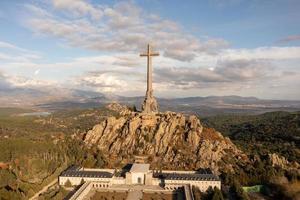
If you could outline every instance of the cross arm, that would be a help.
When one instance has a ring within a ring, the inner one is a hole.
[[[159,53],[150,53],[152,54],[142,53],[144,54],[140,54],[140,56],[159,56]]]
[[[154,56],[159,56],[159,53],[152,53],[149,55]]]

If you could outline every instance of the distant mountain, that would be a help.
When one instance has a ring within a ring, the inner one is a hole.
[[[9,88],[3,89],[4,88],[0,89],[0,105],[3,107],[27,106],[31,104],[33,104],[38,101],[36,100],[39,99],[45,101],[44,97],[47,96],[47,93],[41,90],[34,89],[28,88]]]
[[[120,96],[113,94],[106,94],[98,92],[77,89],[61,88],[51,88],[31,89],[16,88],[7,90],[0,90],[0,103],[1,107],[34,107],[45,110],[54,110],[80,108],[89,108],[98,107],[105,104],[113,102],[117,102],[131,106],[135,105],[139,109],[142,102],[143,102],[144,96],[129,97]],[[280,100],[265,100],[254,97],[228,96],[209,96],[205,97],[196,97],[174,98],[157,98],[161,112],[162,111],[171,110],[171,111],[196,114],[204,116],[229,113],[234,114],[239,113],[256,114],[273,111],[296,111],[300,110],[300,101]]]
[[[205,116],[224,114],[259,114],[274,111],[300,111],[300,101],[274,100],[264,100],[253,97],[227,96],[210,96],[208,97],[199,97],[177,98],[172,99],[158,98],[159,106],[161,111],[167,111],[167,110],[184,113]],[[38,107],[49,110],[83,108],[92,108],[101,106],[113,102],[117,102],[131,106],[135,105],[137,109],[141,109],[141,104],[144,98],[143,96],[136,97],[108,96],[99,93],[99,95],[92,98],[75,98],[71,100],[51,102],[44,104],[39,104]]]
[[[251,97],[231,96],[210,96],[206,97],[194,97],[180,98],[172,99],[173,102],[179,105],[188,105],[192,106],[193,105],[197,106],[200,105],[204,105],[211,106],[211,105],[223,107],[228,107],[226,106],[233,107],[231,106],[238,107],[242,107],[240,106],[247,107],[281,107],[285,106],[292,107],[299,107],[300,105],[300,101],[296,101],[274,100],[265,100],[259,99],[255,97]]]
[[[76,97],[79,98],[83,98],[88,99],[97,98],[104,97],[105,95],[101,93],[92,91],[81,90],[75,89],[70,91],[72,91],[72,95],[75,99]]]

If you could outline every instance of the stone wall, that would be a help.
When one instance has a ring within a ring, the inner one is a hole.
[[[102,178],[86,177],[69,177],[59,176],[59,185],[65,185],[65,183],[69,180],[73,186],[79,185],[83,182],[99,182],[110,183],[111,179],[112,178]]]
[[[221,181],[203,181],[185,180],[165,180],[165,188],[171,190],[177,189],[180,185],[182,187],[184,185],[196,186],[197,187],[203,192],[207,191],[208,188],[211,187],[213,188],[216,187],[219,189],[221,189]]]

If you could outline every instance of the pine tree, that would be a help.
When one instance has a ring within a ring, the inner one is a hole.
[[[194,186],[192,186],[192,192],[195,200],[201,200],[201,193],[198,187]]]
[[[85,183],[84,179],[82,177],[80,184],[81,185]]]
[[[135,105],[133,105],[133,111],[136,112],[137,112],[137,109]]]
[[[240,200],[249,200],[249,198],[247,194],[243,189],[240,184],[236,179],[234,182],[231,190],[235,193],[237,199]]]
[[[64,186],[67,187],[72,187],[72,184],[69,179],[65,182]]]
[[[224,198],[222,193],[216,186],[214,189],[214,193],[212,199],[213,200],[224,200]]]

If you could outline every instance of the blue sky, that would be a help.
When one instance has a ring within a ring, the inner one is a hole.
[[[165,97],[224,95],[237,95],[276,99],[300,99],[299,87],[300,83],[300,0],[246,0],[170,1],[147,0],[143,1],[57,0],[41,1],[33,0],[28,1],[12,0],[0,2],[0,90],[17,87],[32,88],[76,88],[129,96],[145,94],[145,83],[146,61],[137,55],[145,49],[148,42],[152,43],[155,49],[161,53],[160,57],[154,59],[154,83],[155,95]]]

